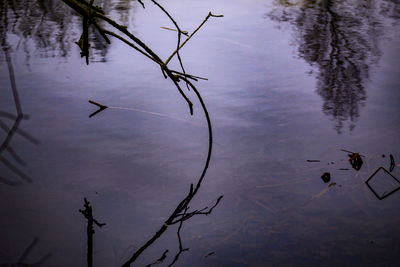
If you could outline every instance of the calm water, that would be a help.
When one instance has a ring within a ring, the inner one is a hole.
[[[225,196],[210,216],[195,216],[184,223],[181,232],[183,247],[191,249],[182,253],[176,266],[364,266],[397,266],[400,249],[400,191],[379,201],[365,183],[378,167],[390,168],[390,153],[395,161],[391,174],[400,179],[400,2],[396,0],[354,1],[274,1],[240,0],[195,1],[171,0],[161,2],[172,14],[183,30],[192,32],[208,13],[224,14],[225,18],[211,18],[180,52],[187,72],[209,78],[196,84],[208,107],[214,129],[214,148],[209,170],[200,190],[190,206],[194,209],[212,205],[220,194]],[[155,233],[186,194],[190,184],[197,181],[206,159],[208,138],[206,122],[198,102],[194,102],[194,116],[190,116],[186,104],[170,80],[164,80],[158,66],[116,39],[108,46],[98,34],[91,32],[90,65],[86,65],[75,42],[81,34],[81,18],[61,1],[22,1],[1,1],[0,116],[0,264],[41,262],[43,266],[86,266],[86,220],[79,212],[86,196],[93,205],[95,219],[108,224],[94,235],[94,266],[119,266]],[[173,24],[148,0],[144,10],[137,1],[96,1],[111,17],[125,25],[165,60],[176,47],[176,33],[159,27],[173,28]],[[157,260],[165,249],[169,249],[164,265],[170,264],[178,250],[177,226],[173,226],[138,259],[136,266],[144,266]],[[383,171],[370,183],[379,195],[385,195],[400,185]],[[340,149],[358,152],[363,155],[363,165],[358,172],[348,162],[348,154]],[[111,106],[129,109],[109,108],[89,119],[96,107],[88,103],[89,99]],[[325,184],[320,177],[325,171],[331,174],[331,181]],[[172,60],[171,66],[179,68],[178,61]],[[196,99],[192,91],[187,96]]]

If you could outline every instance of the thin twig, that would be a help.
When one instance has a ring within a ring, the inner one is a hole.
[[[223,17],[223,15],[213,15],[210,11],[209,13],[204,20],[197,28],[193,33],[191,33],[189,37],[175,50],[165,62],[166,66],[168,64],[175,54],[177,54],[179,51],[191,38],[204,24],[210,17]]]
[[[177,262],[179,258],[182,253],[189,250],[189,248],[187,248],[183,249],[183,247],[180,232],[182,228],[183,222],[183,220],[181,220],[177,231],[177,235],[179,244],[179,250],[177,254],[175,256],[173,260],[168,266],[170,267]],[[186,214],[186,213],[189,208],[190,207],[186,207],[184,211],[184,214]]]
[[[147,57],[151,60],[159,64],[160,63],[156,60],[150,55],[141,49],[131,42],[130,42],[121,36],[115,33],[108,30],[103,30],[104,33],[112,36],[122,41],[142,54]]]
[[[175,26],[178,33],[177,40],[177,48],[176,48],[178,60],[181,67],[183,73],[186,73],[185,69],[183,65],[181,57],[179,52],[179,48],[181,41],[181,34],[183,33],[177,23],[169,13],[169,12],[166,11],[164,7],[162,7],[159,3],[154,0],[150,0],[163,11],[173,23]],[[188,89],[190,88],[188,87],[190,86],[186,85]],[[167,64],[168,63],[164,64],[167,65]],[[185,35],[187,35],[186,33]]]
[[[142,5],[143,9],[145,9],[145,7],[144,3],[140,0],[137,1]]]
[[[162,263],[166,258],[167,256],[167,254],[169,251],[167,248],[163,253],[161,257],[154,262],[150,264],[146,265],[146,267],[150,267],[150,266]]]

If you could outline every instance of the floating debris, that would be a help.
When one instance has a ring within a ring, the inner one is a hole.
[[[106,106],[92,100],[89,100],[88,102],[95,105],[99,107],[99,109],[88,116],[91,117],[92,117],[98,113],[108,108],[108,106]]]
[[[307,160],[307,162],[320,162],[320,160]]]
[[[360,170],[363,164],[363,162],[361,158],[361,155],[358,153],[353,153],[349,155],[349,161],[353,168],[358,171],[359,170]]]
[[[328,186],[329,187],[327,188],[332,187],[336,185],[336,182],[333,182],[329,184]]]
[[[341,151],[346,152],[352,154],[356,154],[356,152],[348,151],[350,150],[341,149]],[[362,157],[366,157],[364,155],[360,155]]]
[[[350,170],[347,168],[341,168],[338,170]]]
[[[379,200],[381,200],[385,198],[399,190],[400,190],[400,181],[387,170],[383,167],[379,167],[368,179],[365,183],[366,183],[369,188]],[[377,193],[377,188],[374,189],[371,185],[370,183],[372,178],[379,173],[381,173],[383,170],[383,174],[389,175],[386,177],[388,177],[394,180],[398,185],[393,190],[389,191],[390,192],[384,191],[381,195]]]
[[[205,258],[206,258],[215,254],[215,252],[211,252],[206,255],[205,254]]]
[[[337,184],[334,182],[333,182],[329,184],[327,188],[324,189],[320,192],[312,197],[306,204],[307,204],[312,201],[318,198],[319,198],[326,193]]]
[[[326,183],[328,183],[330,181],[331,177],[330,173],[329,172],[325,172],[321,177],[322,180]]]
[[[392,172],[395,166],[395,163],[394,158],[392,154],[390,154],[390,166],[389,171]]]

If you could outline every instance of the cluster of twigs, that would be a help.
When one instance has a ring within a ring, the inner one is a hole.
[[[99,7],[93,5],[94,0],[89,3],[83,0],[62,0],[83,17],[83,31],[81,37],[77,43],[81,49],[81,56],[86,58],[86,63],[89,64],[89,26],[93,25],[107,43],[111,43],[108,36],[112,36],[120,40],[136,50],[151,60],[159,65],[163,74],[164,78],[170,78],[182,96],[188,104],[191,114],[193,114],[193,104],[183,91],[180,85],[178,84],[180,80],[184,80],[190,88],[197,92],[197,89],[188,81],[191,80],[198,81],[198,79],[206,79],[201,77],[196,76],[185,73],[184,69],[180,71],[169,69],[167,65],[176,53],[182,68],[184,68],[179,54],[179,50],[185,45],[210,17],[221,17],[224,15],[215,15],[210,12],[209,13],[204,20],[197,28],[182,44],[181,41],[181,35],[183,34],[178,25],[169,13],[159,4],[154,0],[150,0],[156,5],[168,16],[177,28],[178,35],[177,48],[169,57],[165,62],[143,42],[129,31],[126,26],[119,24],[105,15],[103,10]],[[99,24],[98,20],[104,21],[110,26],[114,28],[127,37],[126,38],[112,31],[105,29]]]
[[[175,26],[177,31],[177,46],[165,62],[143,42],[129,31],[126,26],[119,24],[105,15],[101,7],[93,5],[94,0],[87,2],[84,0],[62,0],[83,17],[82,35],[77,43],[81,50],[81,56],[86,58],[86,63],[89,64],[89,26],[93,26],[97,30],[107,43],[110,43],[109,35],[116,38],[133,48],[160,66],[161,71],[165,79],[170,78],[173,83],[189,106],[190,115],[193,115],[193,103],[187,96],[182,89],[179,81],[183,81],[188,89],[193,91],[200,103],[207,121],[208,131],[209,137],[207,157],[201,174],[197,181],[196,185],[191,184],[189,191],[164,223],[159,229],[146,243],[136,250],[133,254],[123,265],[124,267],[129,266],[151,245],[166,231],[168,227],[173,225],[178,224],[177,234],[179,243],[179,250],[170,265],[174,264],[182,253],[188,249],[183,247],[180,234],[183,222],[184,222],[196,215],[209,215],[219,203],[223,196],[220,196],[212,206],[189,211],[189,204],[197,193],[202,183],[208,168],[211,157],[213,139],[211,121],[205,104],[199,92],[192,82],[204,78],[192,75],[186,73],[179,52],[182,48],[206,22],[211,17],[223,17],[223,15],[214,15],[210,11],[203,21],[190,35],[186,32],[181,30],[177,23],[164,7],[154,0],[149,0],[155,5],[161,9],[172,22]],[[168,67],[168,64],[175,55],[177,55],[182,71],[173,70]],[[105,22],[111,28],[118,30],[119,34],[104,28],[100,25],[99,21]],[[166,250],[161,257],[155,262],[160,262],[165,259],[168,251]],[[188,37],[181,43],[182,34]],[[141,5],[145,8],[144,2],[138,0]]]

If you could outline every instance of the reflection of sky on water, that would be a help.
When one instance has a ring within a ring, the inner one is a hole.
[[[199,87],[209,109],[214,127],[215,147],[210,169],[205,182],[193,206],[209,205],[221,193],[226,197],[212,215],[189,222],[182,231],[184,245],[192,249],[181,257],[180,266],[200,265],[233,266],[265,264],[334,265],[345,261],[354,264],[385,262],[389,264],[398,254],[399,245],[395,239],[399,220],[397,209],[400,194],[395,194],[379,203],[363,183],[376,168],[389,162],[380,155],[392,153],[400,162],[398,124],[399,82],[397,65],[399,37],[386,27],[378,40],[379,56],[367,56],[360,66],[368,65],[368,77],[363,74],[364,107],[359,110],[355,128],[340,135],[331,127],[338,122],[333,115],[326,116],[321,110],[327,100],[314,92],[323,88],[326,77],[307,75],[312,61],[318,70],[324,67],[326,51],[308,59],[307,44],[314,45],[319,39],[293,41],[292,30],[306,33],[309,25],[304,22],[304,28],[277,28],[277,22],[265,17],[274,7],[259,1],[237,1],[167,2],[166,6],[186,30],[192,31],[209,11],[226,15],[223,19],[210,20],[181,52],[188,72],[209,78],[208,82],[200,82]],[[30,117],[22,126],[40,140],[42,145],[34,146],[19,138],[13,141],[14,150],[23,152],[27,172],[34,177],[33,183],[16,188],[0,187],[1,236],[14,241],[9,244],[0,244],[1,263],[17,258],[34,236],[41,236],[36,258],[49,252],[54,256],[45,263],[51,266],[85,266],[85,223],[78,211],[85,195],[93,204],[95,215],[108,225],[96,231],[94,259],[102,266],[117,266],[130,252],[129,246],[137,247],[156,230],[201,170],[206,151],[207,133],[197,102],[194,118],[189,116],[186,105],[169,81],[163,79],[158,67],[115,40],[107,51],[92,49],[93,63],[86,67],[74,42],[79,36],[79,18],[64,16],[65,45],[70,47],[64,60],[57,57],[64,53],[56,43],[47,49],[33,49],[36,37],[27,38],[30,48],[29,70],[26,66],[26,54],[17,34],[10,34],[8,41],[13,49],[12,55],[22,108]],[[133,2],[130,19],[121,0],[119,5],[110,5],[114,18],[126,21],[137,35],[145,40],[165,59],[173,49],[175,33],[161,29],[160,26],[172,27],[156,8],[149,5],[143,10]],[[196,125],[143,113],[109,109],[88,120],[95,108],[86,102],[89,98],[111,106],[131,107],[161,113],[191,121]],[[172,230],[143,256],[141,263],[148,264],[158,258],[166,248],[177,249],[176,232]],[[5,62],[2,58],[0,69],[0,110],[13,110]],[[368,157],[360,171],[339,171],[346,166],[347,155],[341,148],[360,152]],[[319,177],[328,170],[337,185],[316,198],[327,187]],[[59,27],[62,16],[56,12],[54,22],[50,15],[43,20],[47,27]],[[310,7],[301,11],[309,17],[318,16],[324,9]],[[356,93],[357,85],[336,85]],[[292,54],[300,47],[305,51],[299,59]],[[306,159],[320,159],[320,163],[307,163]],[[360,36],[369,42],[369,37],[362,31]],[[49,59],[41,50],[56,57]],[[293,12],[295,27],[298,13]],[[397,14],[391,9],[385,9],[390,14]],[[393,174],[400,176],[397,166]],[[214,255],[204,258],[212,250]]]

